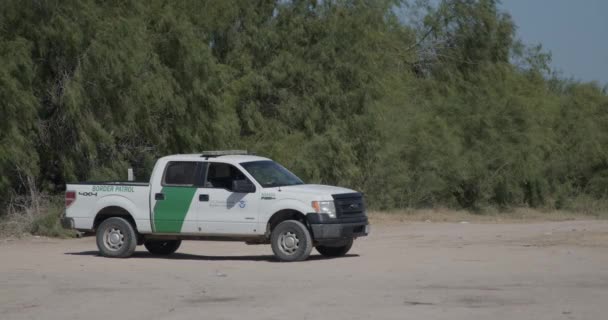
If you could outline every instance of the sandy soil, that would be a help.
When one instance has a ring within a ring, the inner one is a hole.
[[[298,263],[277,263],[272,259],[270,246],[250,246],[240,243],[206,242],[185,242],[179,252],[169,258],[152,257],[141,246],[134,257],[122,260],[98,257],[93,238],[63,240],[40,238],[0,242],[0,319],[284,319],[529,319],[605,319],[608,312],[608,221],[566,221],[520,224],[430,223],[400,223],[392,225],[374,225],[370,237],[357,240],[351,254],[343,258],[325,259],[316,254],[307,261]]]

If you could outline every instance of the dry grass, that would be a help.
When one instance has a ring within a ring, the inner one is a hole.
[[[371,223],[380,224],[387,224],[403,222],[460,222],[483,223],[521,223],[543,221],[591,220],[608,218],[604,215],[579,213],[569,211],[553,210],[542,210],[527,208],[518,208],[507,211],[493,211],[481,213],[474,213],[464,210],[458,210],[442,208],[436,208],[434,209],[415,209],[395,211],[373,211],[369,213]]]
[[[572,211],[556,210],[543,210],[527,208],[518,208],[506,211],[487,209],[480,213],[475,213],[468,211],[442,208],[426,209],[415,209],[392,211],[373,211],[369,213],[371,224],[388,224],[406,222],[460,222],[483,223],[521,223],[543,221],[590,220],[608,218],[607,211],[601,208],[596,210],[576,210]],[[54,237],[67,237],[74,236],[75,232],[63,229],[60,225],[59,218],[63,209],[63,197],[51,197],[38,191],[33,186],[27,195],[13,197],[7,210],[7,214],[0,216],[0,237],[21,237],[29,235],[38,235]]]
[[[32,179],[27,178],[28,193],[25,195],[16,195],[12,197],[6,210],[6,214],[0,216],[0,238],[13,238],[31,235],[37,235],[55,237],[70,237],[75,235],[74,231],[62,229],[59,219],[63,209],[63,197],[52,197],[38,191]]]
[[[64,229],[61,227],[59,219],[62,211],[62,203],[45,196],[38,199],[38,206],[28,205],[19,206],[16,210],[11,210],[5,215],[0,217],[0,238],[19,238],[31,235],[36,235],[54,237],[71,237],[75,235],[73,231]],[[29,203],[30,200],[23,200]]]

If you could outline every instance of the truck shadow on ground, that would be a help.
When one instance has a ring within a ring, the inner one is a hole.
[[[179,260],[189,260],[212,261],[255,261],[280,262],[272,255],[252,255],[230,256],[213,256],[199,255],[184,253],[175,253],[168,256],[164,256],[154,255],[147,252],[140,251],[135,253],[128,259],[156,259]],[[333,260],[331,259],[342,259],[356,257],[360,256],[357,254],[348,254],[341,257],[327,257],[320,255],[312,255],[305,261]],[[66,252],[65,255],[88,256],[93,256],[103,258],[98,251],[90,250],[92,251],[72,252]]]

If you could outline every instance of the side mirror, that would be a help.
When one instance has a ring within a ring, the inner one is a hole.
[[[250,181],[246,179],[242,179],[244,180],[233,180],[232,185],[232,191],[236,193],[254,193],[256,190],[255,185]]]

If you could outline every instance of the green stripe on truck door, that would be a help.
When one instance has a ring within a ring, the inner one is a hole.
[[[164,195],[164,200],[157,200],[154,208],[154,232],[163,233],[177,233],[181,232],[182,225],[191,205],[193,197],[196,191],[196,188],[190,187],[163,187],[161,191]]]

